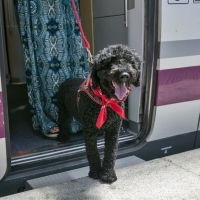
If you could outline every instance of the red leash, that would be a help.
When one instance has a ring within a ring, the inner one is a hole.
[[[90,45],[84,33],[79,17],[79,14],[78,14],[74,0],[71,0],[72,5],[76,19],[77,22],[81,33],[83,44],[84,48],[87,50],[88,58],[89,63],[93,64],[93,59],[91,53],[89,49],[90,49]],[[88,75],[87,82],[87,87],[89,84],[89,82],[91,71]]]
[[[83,42],[84,48],[86,48],[86,50],[89,50],[90,49],[90,45],[85,35],[80,21],[78,13],[76,7],[74,0],[71,0],[72,4],[72,5],[76,19],[81,33]]]

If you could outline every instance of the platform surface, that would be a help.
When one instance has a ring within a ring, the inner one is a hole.
[[[25,200],[29,199],[34,200],[64,200],[68,199],[79,200],[83,200],[87,199],[92,200],[127,200],[131,199],[136,200],[166,200],[170,199],[177,200],[200,200],[200,149],[190,151],[146,162],[135,165],[115,170],[119,179],[114,184],[105,184],[97,180],[95,180],[85,177],[69,181],[64,183],[36,189],[13,195],[0,198],[2,200]]]

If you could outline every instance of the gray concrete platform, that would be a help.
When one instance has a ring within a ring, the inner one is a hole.
[[[82,178],[56,185],[40,188],[17,194],[1,198],[1,200],[25,200],[29,199],[34,200],[64,200],[68,199],[79,200],[83,200],[87,199],[94,200],[127,200],[131,199],[136,200],[166,200],[170,199],[177,200],[200,200],[200,149],[190,151],[142,163],[132,166],[115,170],[117,171],[118,180],[112,184],[104,184],[97,180],[94,180],[87,177]]]

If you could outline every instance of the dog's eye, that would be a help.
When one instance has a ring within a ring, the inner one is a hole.
[[[112,65],[111,68],[111,70],[116,69],[119,67],[116,65]]]
[[[112,65],[111,68],[110,72],[108,73],[111,75],[115,74],[119,69],[120,68],[116,65]]]

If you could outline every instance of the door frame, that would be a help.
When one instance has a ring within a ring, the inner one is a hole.
[[[4,21],[3,10],[3,4],[1,0],[0,3],[0,78],[2,90],[3,109],[4,117],[5,139],[5,146],[6,148],[4,152],[6,155],[7,164],[7,168],[5,169],[5,173],[1,180],[0,181],[4,180],[9,173],[11,168],[11,161],[10,144],[9,125],[8,114],[7,97],[6,86],[6,82],[5,69],[7,65],[7,57],[6,52],[5,33]],[[2,151],[1,154],[3,153]]]

